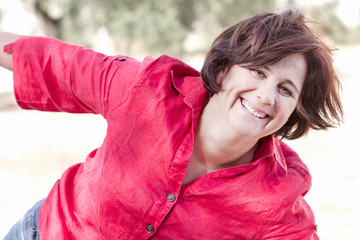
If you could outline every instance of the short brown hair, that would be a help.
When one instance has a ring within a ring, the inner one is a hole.
[[[217,81],[217,77],[220,72],[227,71],[233,64],[241,64],[246,67],[262,66],[272,64],[291,54],[300,53],[304,55],[307,63],[307,73],[297,106],[286,124],[274,134],[282,138],[293,139],[299,138],[308,132],[310,128],[315,129],[326,129],[330,127],[334,127],[342,121],[343,111],[339,95],[341,85],[332,63],[332,49],[319,39],[315,33],[307,26],[309,22],[300,10],[290,9],[280,13],[270,12],[259,13],[238,23],[222,32],[215,40],[206,57],[204,65],[201,71],[201,76],[210,97],[221,90],[221,86]]]

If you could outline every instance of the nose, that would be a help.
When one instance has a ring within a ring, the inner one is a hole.
[[[273,85],[265,82],[263,82],[259,87],[257,90],[257,96],[261,103],[262,103],[266,105],[273,105],[275,104],[276,92],[276,87],[272,86]]]

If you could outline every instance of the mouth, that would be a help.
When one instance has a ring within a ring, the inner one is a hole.
[[[244,108],[251,114],[256,117],[260,119],[264,119],[268,117],[270,116],[263,112],[258,111],[260,110],[255,110],[245,99],[241,98],[240,99],[241,103]]]

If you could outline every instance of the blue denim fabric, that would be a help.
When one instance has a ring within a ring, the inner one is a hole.
[[[45,199],[43,199],[35,204],[32,208],[28,210],[24,217],[17,222],[10,230],[8,234],[5,236],[4,240],[39,240],[40,238],[38,230],[38,216],[40,208]]]

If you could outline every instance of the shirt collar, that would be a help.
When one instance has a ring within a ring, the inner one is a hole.
[[[203,86],[203,83],[200,76],[199,77],[199,72],[195,70],[189,66],[184,64],[181,68],[173,68],[171,71],[171,75],[172,83],[174,87],[180,94],[184,96],[184,102],[192,108],[202,108],[205,100],[208,94],[206,90]]]
[[[259,140],[259,145],[257,149],[256,150],[254,157],[254,161],[261,159],[262,159],[273,156],[273,157],[280,166],[286,171],[287,171],[287,166],[286,162],[281,146],[281,141],[276,137],[272,136],[268,136]]]
[[[180,60],[176,58],[170,57],[166,55],[162,55],[154,61],[151,57],[146,57],[143,61],[140,67],[140,72],[143,72],[149,65],[156,64],[156,69],[164,73],[170,71],[170,76],[172,83],[173,88],[178,92],[184,97],[184,101],[187,105],[193,109],[202,108],[205,100],[208,94],[206,90],[203,85],[200,75],[199,71],[198,71]]]

